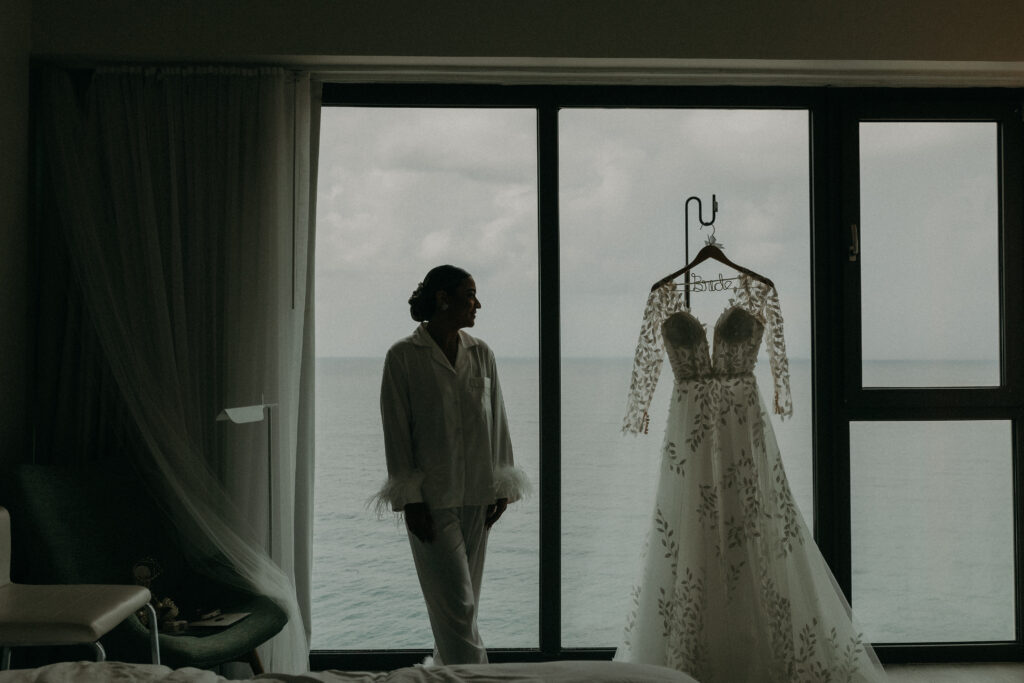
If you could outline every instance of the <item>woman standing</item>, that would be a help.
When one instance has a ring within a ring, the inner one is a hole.
[[[528,489],[528,479],[513,463],[512,450],[494,356],[488,345],[462,330],[475,324],[476,313],[481,307],[473,278],[465,271],[449,264],[432,268],[409,299],[411,318],[421,323],[412,334],[391,346],[385,359],[380,399],[388,477],[378,496],[378,502],[404,514],[413,557],[435,640],[434,657],[436,664],[487,663],[487,655],[477,628],[477,613],[488,531],[504,512],[508,503],[517,501]]]

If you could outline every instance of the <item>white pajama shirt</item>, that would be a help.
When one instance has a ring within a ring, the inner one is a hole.
[[[378,494],[379,502],[398,512],[408,503],[424,502],[432,509],[492,504],[499,498],[507,498],[510,503],[519,499],[528,487],[527,478],[514,464],[506,414],[492,351],[485,343],[459,330],[460,344],[454,368],[424,326],[420,324],[412,335],[394,344],[388,351],[384,366],[380,399],[388,479]]]

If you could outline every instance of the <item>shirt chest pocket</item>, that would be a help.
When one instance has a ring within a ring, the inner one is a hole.
[[[480,416],[488,426],[491,422],[491,378],[487,377],[470,377],[468,380],[468,389],[474,409],[478,410]]]

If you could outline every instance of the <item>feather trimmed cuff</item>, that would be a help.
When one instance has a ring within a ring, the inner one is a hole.
[[[425,477],[425,473],[417,469],[407,474],[396,477],[389,477],[382,487],[370,500],[370,505],[375,511],[378,517],[384,517],[389,511],[402,512],[407,503],[421,502],[423,500],[421,487]]]
[[[520,469],[513,466],[502,466],[495,470],[493,478],[496,498],[506,498],[510,504],[529,496],[532,492],[532,487],[526,474]]]

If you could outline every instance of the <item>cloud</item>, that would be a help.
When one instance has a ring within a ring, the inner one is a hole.
[[[651,281],[683,265],[683,210],[688,194],[719,195],[718,235],[734,259],[750,258],[752,267],[769,259],[790,259],[788,243],[806,244],[806,113],[672,110],[565,110],[560,117],[561,161],[560,177],[563,338],[582,355],[630,355],[635,341],[635,325]],[[487,110],[329,109],[323,112],[317,272],[342,282],[355,300],[380,298],[381,306],[368,308],[379,318],[390,302],[401,302],[425,271],[438,262],[454,262],[472,270],[488,306],[478,325],[499,337],[510,354],[536,354],[537,284],[537,220],[535,120],[531,111]],[[334,340],[335,319],[353,320],[342,299],[326,295],[318,304],[318,348],[324,355],[373,353],[383,342],[385,321],[364,320],[368,333],[356,342],[346,326],[344,343]],[[692,213],[691,255],[704,241]]]
[[[333,108],[328,125],[335,127],[333,134],[345,144],[356,140],[361,149],[352,156],[393,172],[406,172],[412,175],[452,175],[475,182],[496,183],[521,183],[534,181],[535,151],[532,133],[535,126],[535,115],[532,110],[514,109],[473,109],[447,108],[414,110],[399,108]]]
[[[768,112],[744,110],[577,110],[563,113],[560,127],[562,274],[563,301],[592,302],[568,313],[564,305],[563,343],[582,353],[589,346],[593,355],[616,355],[616,349],[631,349],[649,284],[686,264],[685,233],[687,198],[697,195],[701,204],[690,202],[690,258],[694,256],[710,232],[699,225],[700,214],[711,220],[711,196],[716,194],[720,207],[715,220],[716,238],[727,245],[727,254],[735,261],[776,278],[781,291],[797,292],[801,306],[793,305],[795,321],[805,324],[809,317],[799,315],[799,308],[809,308],[809,299],[799,287],[809,279],[808,141],[806,112]],[[792,344],[796,352],[808,352],[809,328],[794,324],[791,336],[808,342]],[[623,319],[628,335],[608,333],[608,318]],[[702,272],[718,274],[713,263]],[[602,311],[600,318],[579,310]]]
[[[440,263],[455,263],[473,272],[486,304],[477,326],[509,341],[494,345],[514,355],[536,355],[536,224],[535,119],[532,111],[329,108],[323,111],[318,198],[317,273],[317,347],[319,355],[382,355],[389,344],[412,329],[405,300],[429,268]],[[512,286],[528,277],[527,286]]]
[[[997,131],[993,124],[930,122],[924,123],[877,123],[864,126],[861,142],[861,259],[863,343],[865,357],[887,359],[997,359],[999,354],[998,265],[998,240]]]
[[[565,109],[559,114],[559,240],[562,346],[567,355],[631,356],[649,284],[685,264],[684,228],[687,197],[699,196],[707,219],[713,193],[720,203],[714,229],[731,259],[775,280],[781,296],[790,355],[803,358],[810,354],[810,193],[808,112],[787,110]],[[318,301],[318,352],[324,355],[373,355],[411,327],[404,301],[426,271],[441,261],[463,265],[475,275],[485,304],[477,331],[508,356],[537,354],[537,208],[535,117],[531,110],[385,109],[327,108],[323,113],[318,206],[317,273],[324,281]],[[864,273],[879,264],[886,277],[864,280],[865,298],[879,309],[866,312],[885,337],[895,324],[921,317],[920,325],[937,324],[931,311],[939,300],[971,326],[990,327],[991,310],[976,302],[998,294],[988,279],[969,279],[963,289],[944,287],[943,259],[960,258],[982,274],[995,265],[994,219],[987,218],[995,202],[995,124],[864,124]],[[909,354],[964,352],[977,340],[973,334],[940,329],[903,344]],[[690,257],[701,247],[708,231],[699,228],[697,206],[690,205]],[[905,260],[916,254],[941,267],[925,272]],[[703,272],[710,277],[728,269],[709,262]],[[710,309],[723,304],[721,297],[701,303]],[[872,229],[872,209],[885,220]]]

